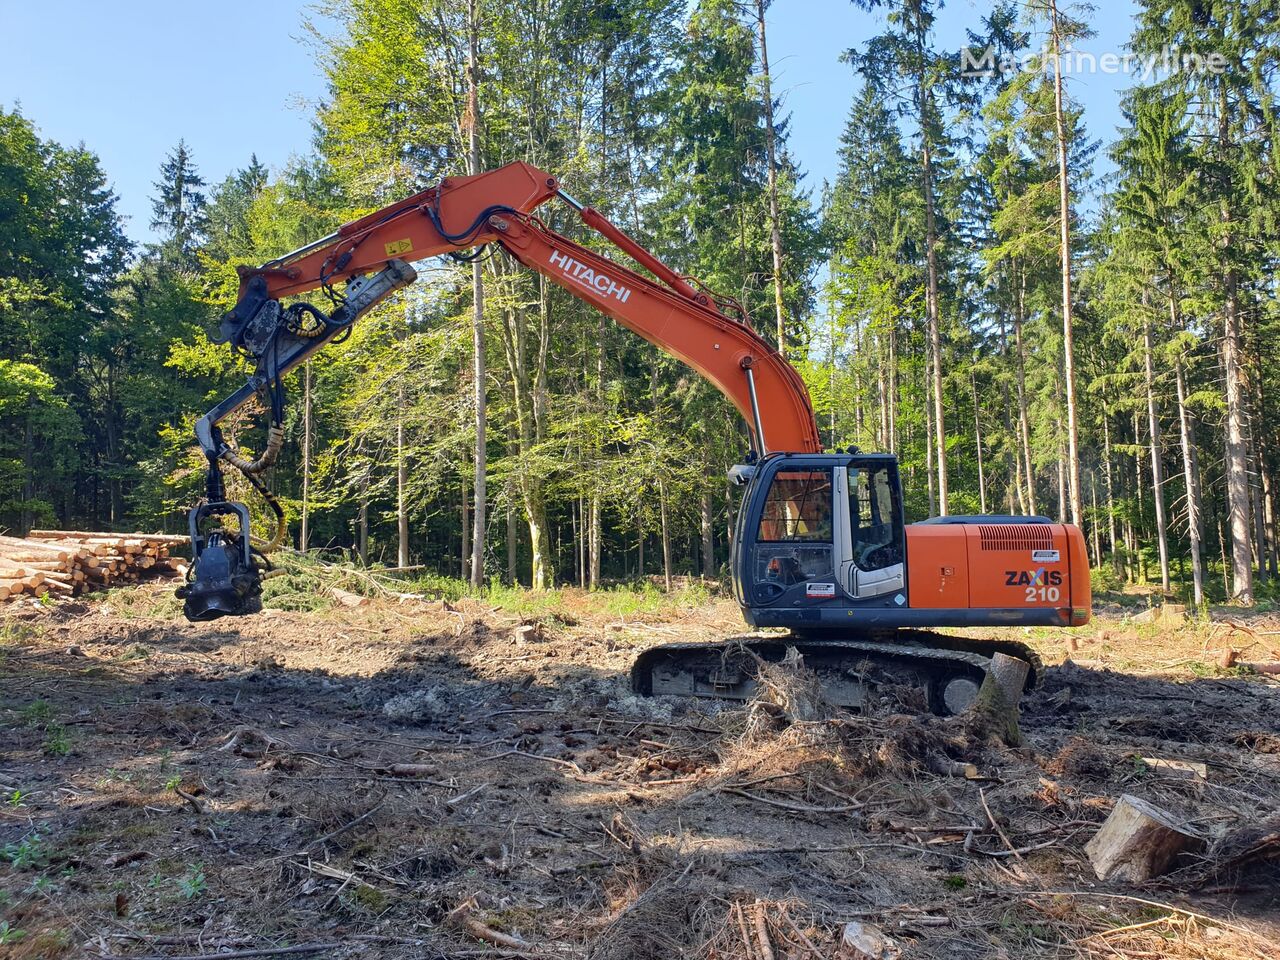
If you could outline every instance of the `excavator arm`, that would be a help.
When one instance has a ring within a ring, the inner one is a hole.
[[[520,161],[486,173],[453,179],[347,224],[329,236],[256,268],[239,267],[241,285],[238,303],[222,320],[219,339],[253,360],[256,370],[247,383],[197,421],[196,436],[209,462],[206,502],[192,511],[190,521],[194,557],[190,582],[183,588],[188,618],[207,619],[259,609],[260,567],[268,562],[249,542],[247,509],[226,500],[219,460],[238,468],[275,509],[280,524],[268,550],[284,539],[283,513],[260,478],[277,456],[283,441],[283,376],[329,342],[345,338],[355,321],[417,277],[409,261],[448,254],[463,260],[478,247],[494,242],[512,256],[700,373],[732,402],[749,424],[754,454],[819,452],[822,447],[807,390],[795,369],[738,315],[726,315],[719,300],[677,274],[596,211],[578,203],[562,191],[556,178]],[[653,275],[652,279],[556,233],[534,215],[535,209],[557,196],[575,208],[584,223]],[[271,413],[266,446],[256,461],[242,459],[222,436],[218,423],[258,395]],[[201,532],[206,518],[230,514],[239,517],[239,531]],[[280,301],[320,289],[332,307],[328,312],[308,303]]]

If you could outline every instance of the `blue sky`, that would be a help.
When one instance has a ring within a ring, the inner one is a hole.
[[[93,0],[0,0],[5,48],[0,56],[0,105],[19,105],[45,136],[66,144],[83,143],[98,154],[118,194],[131,238],[149,240],[150,193],[162,157],[181,137],[186,139],[206,180],[214,184],[254,154],[275,169],[309,148],[313,105],[324,96],[324,82],[302,24],[311,4],[297,0],[121,0],[115,4]],[[791,150],[816,190],[836,173],[835,149],[855,87],[853,73],[838,57],[883,28],[880,16],[858,12],[847,0],[775,0],[769,16],[769,45],[777,92],[791,118]],[[1070,91],[1083,103],[1090,134],[1108,144],[1120,119],[1118,103],[1125,76],[1096,74],[1071,78]],[[1081,45],[1082,50],[1122,52],[1131,29],[1133,0],[1119,0],[1090,17],[1097,36]],[[938,45],[954,49],[963,42],[966,28],[977,29],[990,4],[973,0],[953,0],[938,17]]]

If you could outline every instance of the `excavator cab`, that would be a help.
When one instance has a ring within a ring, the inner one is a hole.
[[[746,472],[747,485],[739,512],[735,541],[735,591],[748,621],[754,626],[821,624],[821,610],[835,605],[872,609],[893,609],[906,605],[905,540],[901,488],[896,457],[884,454],[790,455],[771,456]]]

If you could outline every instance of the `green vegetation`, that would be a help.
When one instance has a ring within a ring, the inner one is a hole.
[[[35,728],[44,728],[51,720],[53,716],[53,710],[50,704],[43,700],[35,700],[21,711],[22,720],[27,726]]]
[[[16,870],[30,870],[43,866],[47,861],[49,853],[47,841],[36,831],[16,842],[6,843],[0,850],[0,858],[11,865]]]
[[[49,756],[60,757],[66,756],[70,751],[70,736],[65,726],[60,723],[50,723],[45,726],[46,737],[42,745],[43,752]]]
[[[202,895],[208,890],[202,864],[197,864],[190,865],[187,870],[177,881],[177,889],[184,900],[191,900]]]

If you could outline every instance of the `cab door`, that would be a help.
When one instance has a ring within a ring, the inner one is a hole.
[[[905,585],[905,551],[901,491],[896,461],[886,457],[852,459],[844,469],[843,484],[847,498],[848,540],[842,547],[841,579],[848,592],[857,599],[865,599],[903,590]]]

